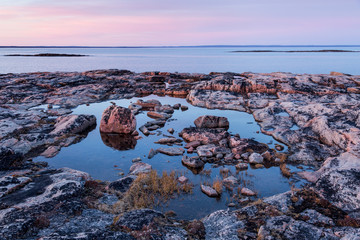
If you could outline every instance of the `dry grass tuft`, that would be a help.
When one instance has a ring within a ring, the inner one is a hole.
[[[281,164],[280,167],[281,172],[284,177],[289,178],[292,176],[292,172],[291,174],[290,169],[285,165],[287,164]]]
[[[222,189],[223,185],[221,180],[220,179],[216,179],[213,183],[212,187],[216,190],[216,192],[220,194],[222,193]]]
[[[160,204],[165,202],[174,197],[175,194],[186,193],[192,193],[193,186],[189,183],[183,184],[179,184],[175,171],[168,173],[164,171],[160,177],[157,172],[158,171],[153,170],[148,174],[140,174],[137,178],[133,183],[130,188],[124,196],[122,201],[128,203],[128,207],[126,208],[135,209],[153,207]]]

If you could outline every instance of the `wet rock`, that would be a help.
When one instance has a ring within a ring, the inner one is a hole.
[[[177,143],[182,141],[181,139],[171,138],[162,138],[160,139],[154,143],[161,144],[172,144]]]
[[[169,128],[167,131],[171,134],[173,134],[175,130],[173,128]]]
[[[133,104],[130,104],[128,108],[131,110],[134,115],[136,115],[142,110],[142,106],[137,104],[131,103]]]
[[[250,139],[246,139],[242,138],[241,138],[234,137],[230,138],[229,144],[232,149],[232,152],[235,154],[242,154],[249,151],[251,152],[262,153],[268,150],[268,146],[266,144],[260,143],[254,140]]]
[[[249,162],[252,164],[262,164],[263,162],[263,156],[262,158],[261,154],[257,153],[252,153],[249,157]]]
[[[151,111],[153,112],[148,112],[147,115],[148,117],[156,119],[167,119],[171,117],[172,115],[165,113],[159,112],[155,112]]]
[[[237,163],[239,164],[235,165],[235,168],[239,170],[244,170],[248,169],[248,164],[246,163]]]
[[[148,159],[150,159],[154,157],[157,153],[157,151],[151,148],[148,155]]]
[[[182,184],[186,183],[188,180],[188,178],[184,176],[180,176],[178,179],[178,181]]]
[[[229,210],[219,210],[209,215],[202,219],[206,230],[206,239],[232,240],[236,240],[240,238],[238,238],[238,229],[243,229],[246,225],[241,221],[239,221],[235,213]]]
[[[188,110],[188,106],[182,105],[180,106],[182,107],[180,107],[182,111],[187,111]]]
[[[194,122],[195,126],[199,128],[223,128],[228,129],[229,127],[229,122],[227,118],[225,117],[221,117],[209,115],[204,115],[206,116],[201,116],[197,118]]]
[[[226,184],[235,185],[236,185],[238,181],[239,180],[234,177],[235,176],[230,176],[226,178],[222,181]]]
[[[220,196],[218,192],[216,190],[209,186],[203,185],[201,185],[201,191],[207,195],[207,196],[212,197],[218,197]]]
[[[49,158],[53,157],[57,154],[59,153],[60,149],[60,147],[58,146],[52,146],[48,147],[43,153],[40,154],[43,156],[47,158]]]
[[[143,134],[147,136],[151,134],[150,133],[148,129],[144,126],[141,126],[139,129]]]
[[[173,107],[173,108],[177,110],[180,109],[181,105],[180,103],[176,103],[178,104],[174,104]]]
[[[90,128],[94,127],[96,124],[96,117],[93,115],[67,115],[69,116],[64,116],[58,117],[55,124],[55,129],[50,133],[56,135],[71,134],[75,134],[83,132]]]
[[[247,196],[254,196],[257,194],[255,192],[249,189],[244,187],[244,188],[241,189],[241,194]]]
[[[137,162],[135,163],[131,166],[129,171],[129,175],[136,175],[145,173],[149,173],[151,171],[152,167],[152,166],[146,163],[141,162]]]
[[[193,141],[188,143],[185,145],[186,150],[187,149],[194,148],[196,148],[201,145],[201,142],[199,141]]]
[[[135,117],[131,111],[127,108],[112,105],[112,106],[109,107],[103,112],[101,121],[100,126],[100,132],[107,133],[132,134],[131,133],[136,130],[136,121]]]
[[[140,162],[141,160],[141,158],[139,157],[132,159],[132,162]]]
[[[213,144],[207,144],[209,145],[204,145],[197,147],[197,149],[196,150],[199,157],[212,157],[214,155],[213,150],[216,146]]]
[[[111,189],[125,193],[123,192],[125,192],[129,189],[131,185],[136,178],[135,176],[131,175],[129,176],[127,176],[115,181],[111,182],[108,187],[110,189]]]
[[[182,148],[172,147],[168,148],[159,148],[156,150],[157,152],[165,154],[170,156],[174,156],[183,155],[183,153],[186,151]]]
[[[144,101],[140,99],[141,100],[139,100],[135,103],[140,106],[145,110],[152,110],[157,106],[161,106],[161,105],[160,101],[154,99],[146,101]]]
[[[204,166],[204,162],[202,160],[195,158],[191,158],[185,155],[185,156],[182,157],[182,163],[186,166],[192,168],[202,168]]]

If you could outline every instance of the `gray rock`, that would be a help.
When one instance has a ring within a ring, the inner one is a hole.
[[[235,165],[236,169],[240,170],[244,170],[248,169],[248,164],[246,163],[237,163],[239,164]]]
[[[157,151],[151,148],[148,155],[148,159],[150,159],[154,157],[157,153]]]
[[[55,128],[51,133],[52,134],[56,135],[71,134],[75,134],[83,132],[88,129],[95,126],[96,124],[96,117],[93,115],[67,115],[69,116],[64,116],[58,117],[56,121]]]
[[[209,145],[204,145],[197,147],[197,149],[196,150],[199,157],[212,157],[214,155],[213,150],[216,146],[213,144],[207,144]]]
[[[149,173],[151,171],[152,167],[152,166],[146,163],[141,162],[137,162],[133,164],[130,168],[129,175],[136,175],[145,173]]]
[[[209,186],[203,185],[201,185],[201,191],[207,195],[207,196],[212,197],[219,197],[220,195],[216,190]]]
[[[111,189],[122,192],[126,192],[131,186],[131,185],[136,178],[136,176],[130,175],[125,177],[124,177],[118,180],[111,182],[108,187]],[[134,170],[135,173],[132,174],[137,174]]]
[[[187,156],[183,156],[182,159],[182,163],[186,166],[192,168],[202,168],[204,166],[204,162],[201,160],[193,158],[191,158]]]
[[[171,156],[184,155],[182,154],[186,151],[182,148],[172,147],[168,148],[159,148],[156,150],[157,152],[165,154]]]
[[[239,221],[235,213],[234,213],[229,210],[219,210],[209,215],[202,219],[205,226],[206,232],[206,239],[231,240],[235,240],[239,239],[237,230],[245,227],[245,224],[241,221]]]
[[[262,158],[261,154],[257,153],[252,153],[249,157],[249,162],[252,164],[263,164],[263,156]]]

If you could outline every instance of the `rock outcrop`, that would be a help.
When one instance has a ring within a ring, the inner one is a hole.
[[[107,133],[132,134],[136,129],[136,121],[135,117],[131,111],[130,109],[112,105],[105,109],[102,115],[101,121],[100,124],[100,132]]]

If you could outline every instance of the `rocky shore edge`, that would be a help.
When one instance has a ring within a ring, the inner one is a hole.
[[[255,73],[222,73],[198,74],[155,72],[135,73],[125,70],[97,70],[79,73],[75,72],[0,74],[0,226],[0,239],[185,239],[356,239],[360,234],[360,89],[360,77],[333,72],[329,74]],[[111,206],[116,200],[116,194],[103,193],[106,183],[95,181],[86,173],[66,168],[54,169],[48,167],[46,162],[35,163],[30,160],[39,155],[50,157],[56,155],[61,148],[82,140],[96,123],[94,116],[71,114],[73,108],[79,105],[109,100],[145,96],[151,94],[185,97],[191,104],[212,109],[229,109],[251,113],[261,127],[261,131],[288,146],[289,150],[286,162],[315,166],[316,172],[304,172],[300,175],[312,183],[301,189],[297,189],[257,201],[237,210],[223,210],[215,212],[202,219],[191,221],[180,221],[166,214],[149,209],[143,209],[114,214],[106,209],[94,208],[94,202]],[[36,107],[45,103],[48,109],[39,111]]]

